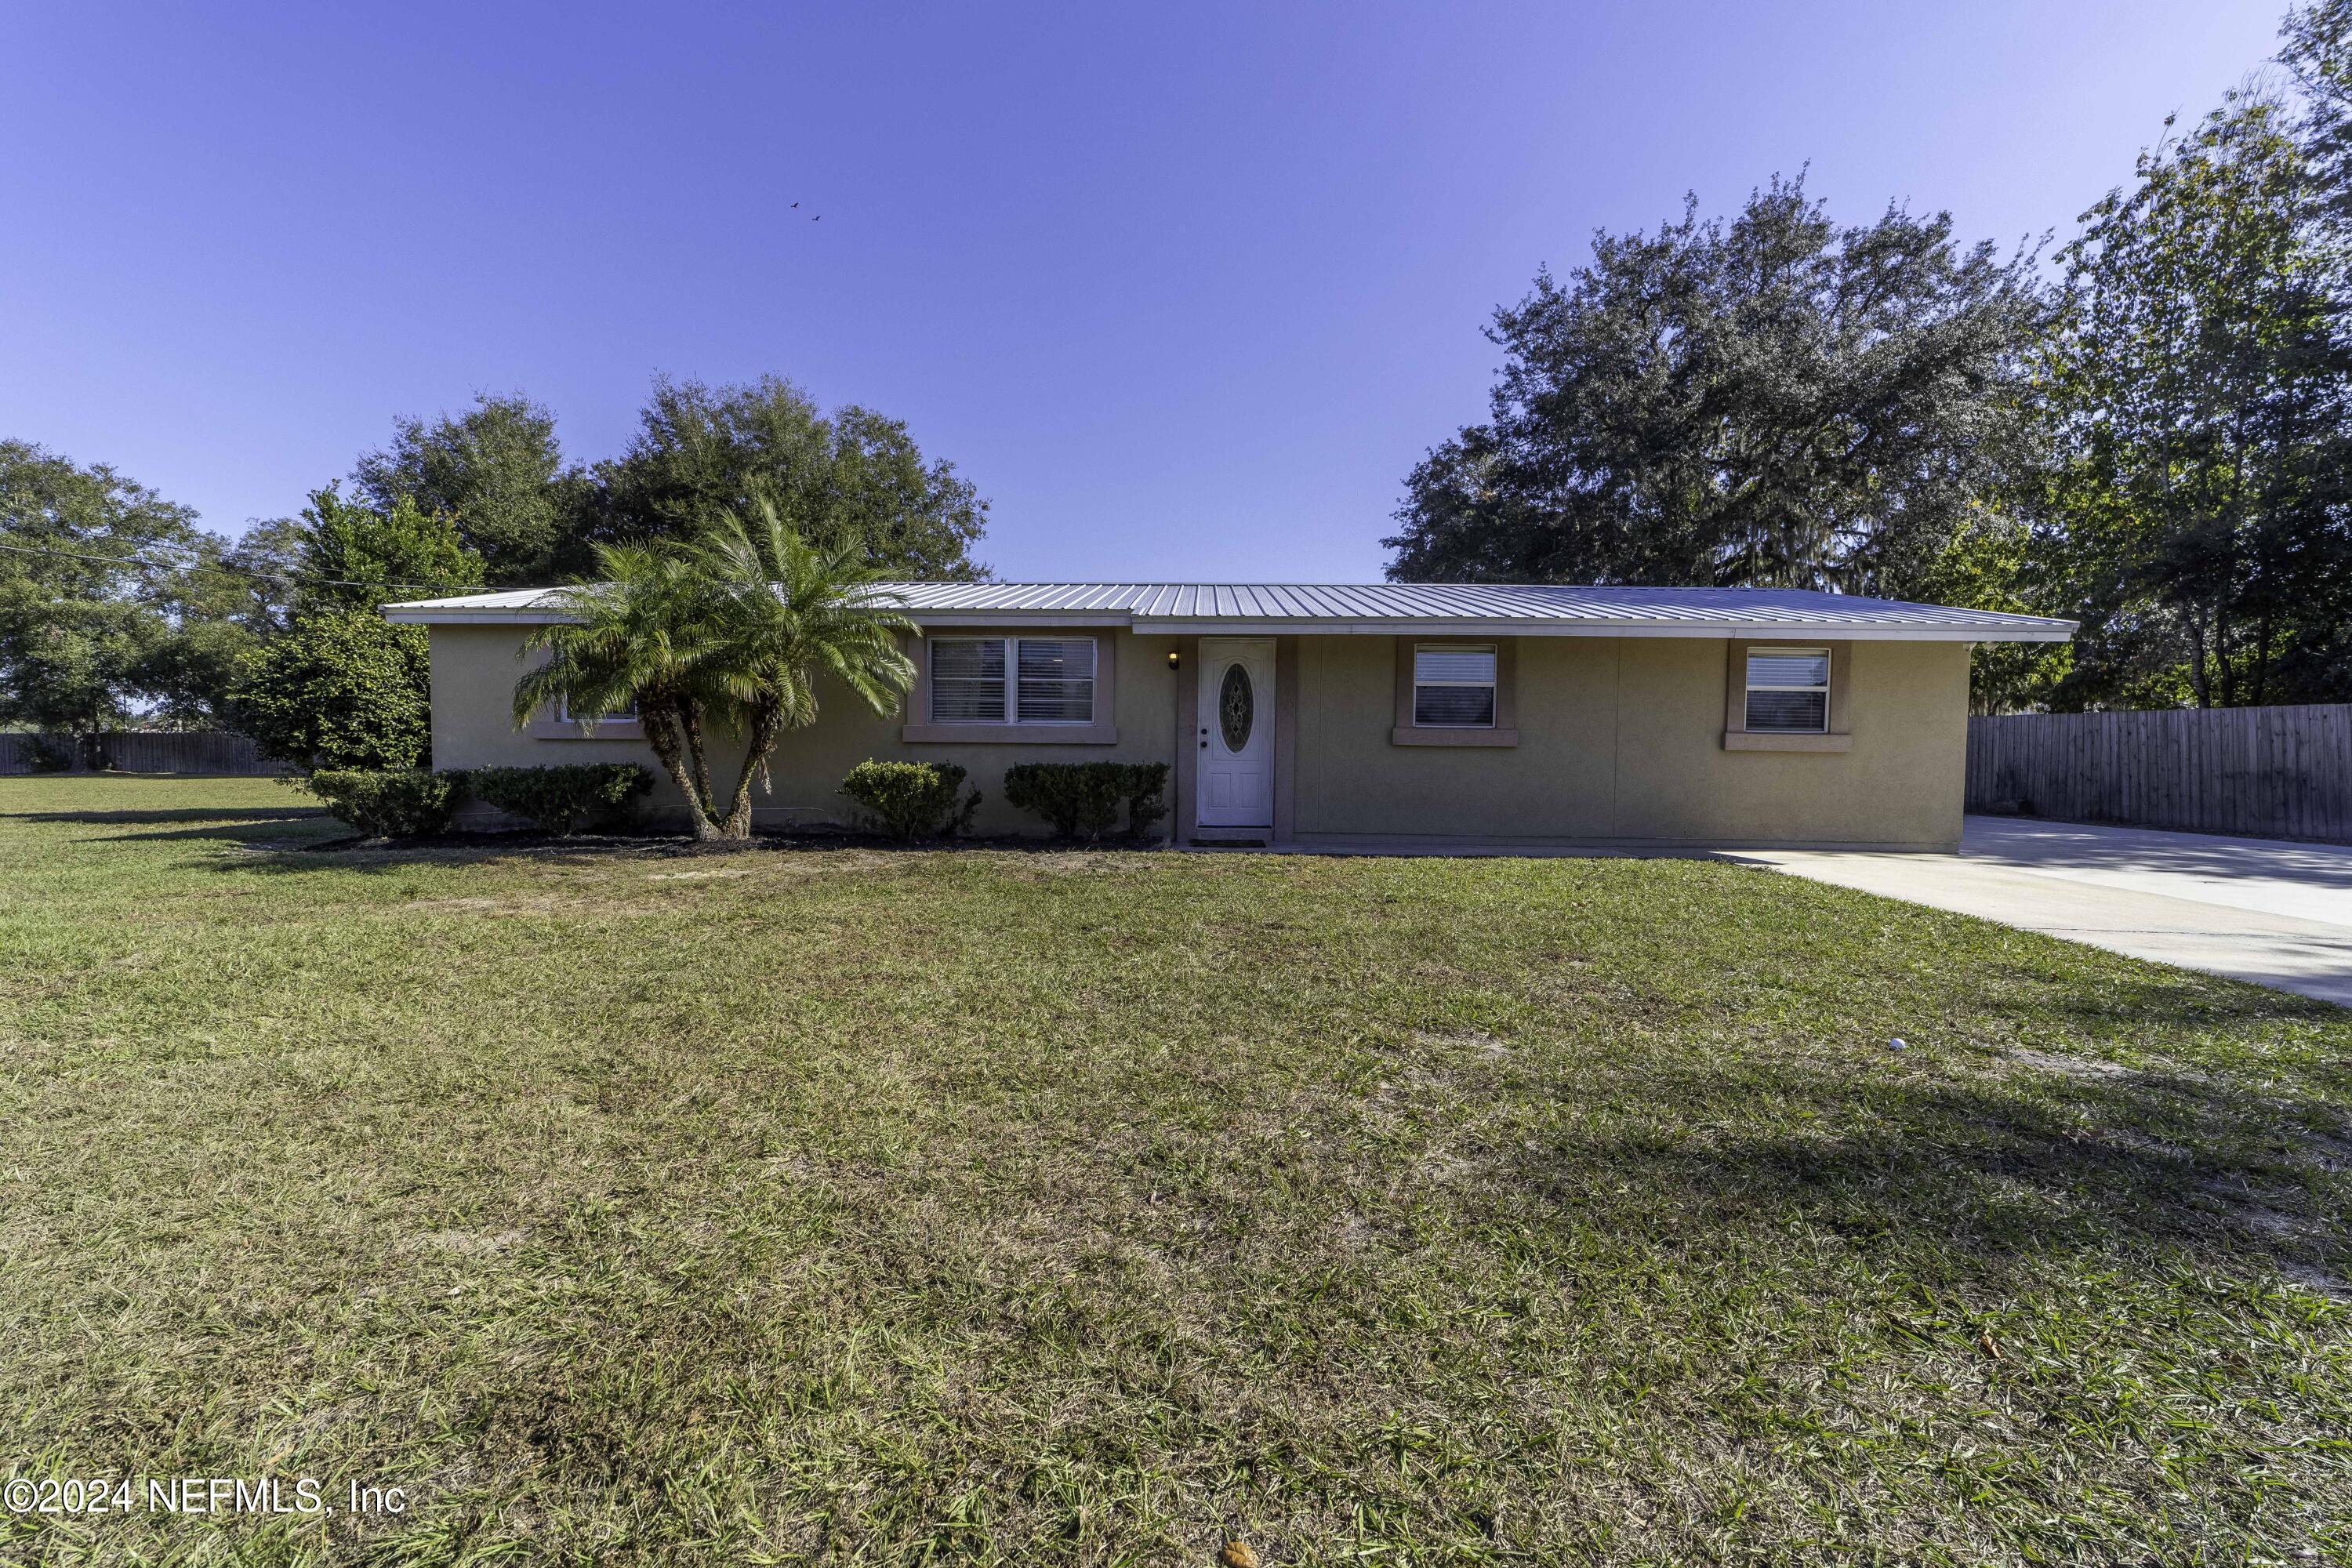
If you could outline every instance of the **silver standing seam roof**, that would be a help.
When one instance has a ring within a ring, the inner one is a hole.
[[[877,589],[922,626],[1032,623],[1124,626],[1143,635],[1283,634],[1728,637],[1749,635],[1952,641],[2063,642],[2076,628],[2073,621],[1802,590],[1459,584],[1271,584],[904,582],[877,584]],[[562,620],[564,589],[528,589],[389,605],[386,618],[407,624],[540,623]]]

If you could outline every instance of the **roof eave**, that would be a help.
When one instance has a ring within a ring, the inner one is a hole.
[[[388,623],[406,625],[450,625],[480,624],[515,626],[562,624],[572,618],[554,610],[463,607],[436,608],[409,605],[385,605],[379,611]]]
[[[1136,618],[1130,629],[1143,636],[1192,636],[1369,635],[1445,637],[1596,637],[1962,642],[2064,642],[2074,635],[2073,624],[1988,626],[1672,620],[1412,619],[1389,618],[1244,620],[1154,616]]]
[[[2069,640],[2076,628],[2072,622],[2024,622],[1998,626],[1824,623],[1782,621],[1584,619],[1395,617],[1203,617],[1138,616],[1125,611],[959,609],[903,612],[920,627],[1009,626],[1125,627],[1140,636],[1260,636],[1601,637],[1706,638],[1808,638],[1829,640],[2054,643]],[[559,610],[537,607],[433,605],[413,603],[384,606],[381,614],[393,624],[540,626],[562,623],[569,618]]]

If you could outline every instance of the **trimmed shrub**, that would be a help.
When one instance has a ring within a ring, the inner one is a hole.
[[[1127,833],[1140,839],[1169,814],[1164,794],[1170,772],[1170,764],[1154,763],[1110,764],[1121,767],[1127,777],[1123,793],[1127,810]]]
[[[1094,841],[1116,826],[1124,797],[1123,782],[1115,773],[1117,764],[1095,763],[1021,763],[1007,769],[1003,779],[1005,797],[1015,808],[1044,817],[1057,837]]]
[[[1017,808],[1043,816],[1059,837],[1094,842],[1117,826],[1124,809],[1129,835],[1139,837],[1166,815],[1163,795],[1169,770],[1165,763],[1022,763],[1008,769],[1004,776],[1005,799]]]
[[[982,799],[977,789],[958,801],[967,774],[965,768],[953,763],[867,761],[856,766],[844,779],[841,793],[861,806],[877,829],[901,843],[927,837],[949,837],[968,828]]]
[[[413,837],[437,834],[446,828],[462,789],[463,774],[437,774],[420,769],[378,771],[331,770],[313,773],[303,786],[326,803],[331,815],[368,836]]]
[[[466,771],[463,784],[477,799],[559,836],[569,836],[585,826],[610,826],[626,818],[631,799],[650,790],[655,780],[649,771],[637,763],[618,763],[529,766],[484,767]]]

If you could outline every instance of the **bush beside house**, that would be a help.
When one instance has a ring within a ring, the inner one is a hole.
[[[331,815],[370,837],[421,837],[443,832],[466,796],[558,836],[621,825],[634,799],[650,791],[656,780],[650,771],[634,763],[495,767],[435,772],[423,769],[323,769],[310,774],[302,786],[326,803]],[[1121,828],[1129,840],[1143,838],[1166,815],[1164,794],[1169,770],[1165,763],[1020,763],[1004,773],[1006,799],[1016,807],[1044,818],[1057,837],[1094,843]],[[899,842],[950,837],[969,828],[982,798],[960,764],[867,760],[845,776],[841,792],[859,806],[865,824]]]
[[[841,793],[858,805],[872,826],[898,842],[952,837],[969,827],[982,798],[976,788],[959,800],[968,773],[962,766],[954,763],[868,761],[856,766],[844,780]]]
[[[446,831],[457,806],[467,795],[556,835],[568,836],[587,826],[616,826],[633,798],[651,789],[650,771],[634,763],[590,763],[541,767],[499,767],[435,773],[423,769],[322,770],[310,775],[302,786],[326,802],[331,815],[367,835],[383,837],[422,837]]]
[[[558,836],[569,836],[588,826],[610,827],[625,820],[632,799],[649,791],[654,782],[650,771],[634,763],[529,766],[480,767],[462,773],[466,790],[483,803]]]
[[[415,837],[437,834],[446,828],[460,796],[462,775],[438,774],[421,769],[391,770],[323,770],[310,774],[303,786],[327,803],[331,815],[371,837]]]
[[[1058,837],[1095,842],[1118,826],[1123,811],[1129,837],[1141,837],[1166,815],[1164,792],[1170,767],[1164,763],[1126,763],[1098,762],[1079,763],[1022,763],[1008,769],[1004,776],[1005,799],[1013,805],[1045,819]]]

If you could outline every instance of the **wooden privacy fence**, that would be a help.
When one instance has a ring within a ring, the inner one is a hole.
[[[271,774],[286,771],[278,764],[260,759],[251,738],[227,731],[133,731],[102,732],[95,738],[100,765],[121,772],[170,773]],[[68,753],[75,770],[89,767],[91,759],[73,737],[0,731],[0,774],[33,773],[43,744]]]
[[[2005,716],[1969,720],[1966,801],[1969,811],[2014,812],[2058,819],[2352,842],[2352,705]]]

